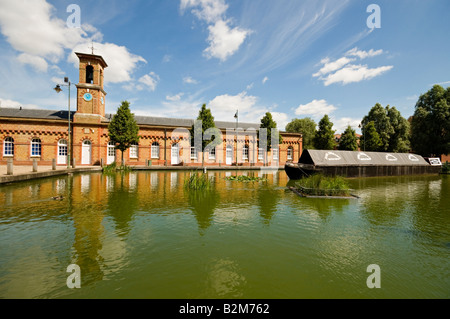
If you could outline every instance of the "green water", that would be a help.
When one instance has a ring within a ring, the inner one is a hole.
[[[287,189],[291,183],[284,172],[267,175],[267,182],[243,183],[224,180],[225,176],[237,173],[209,172],[214,179],[215,190],[205,194],[188,192],[182,187],[188,172],[138,172],[125,175],[107,176],[98,173],[41,180],[0,187],[0,298],[265,298],[450,298],[450,176],[407,177],[351,180],[351,185],[360,199],[302,199]],[[81,289],[69,289],[66,284],[67,266],[78,264],[81,270]],[[372,264],[380,265],[380,289],[369,289],[366,283],[368,276],[367,267]],[[56,195],[64,195],[63,201],[51,200]],[[258,173],[242,172],[249,175]]]

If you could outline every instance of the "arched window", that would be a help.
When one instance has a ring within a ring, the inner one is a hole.
[[[94,78],[94,67],[92,65],[88,65],[86,68],[86,83],[93,84]]]
[[[160,147],[159,143],[155,142],[154,142],[151,147],[151,158],[154,159],[159,159],[159,151]]]
[[[248,145],[244,145],[243,150],[243,160],[248,160],[249,158],[249,147]]]
[[[31,156],[34,157],[40,157],[41,155],[42,148],[41,147],[41,140],[38,138],[33,138],[31,142]]]
[[[131,158],[135,159],[138,158],[138,147],[139,149],[138,143],[132,143],[130,147],[130,158]]]
[[[289,148],[288,146],[287,153],[287,159],[288,161],[292,161],[293,159],[293,151],[294,151],[292,146],[290,146]]]
[[[13,156],[14,154],[14,140],[12,137],[8,137],[4,140],[3,155],[6,156]]]

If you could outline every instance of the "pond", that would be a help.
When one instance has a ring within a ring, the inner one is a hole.
[[[434,176],[353,179],[349,182],[360,199],[320,199],[302,198],[286,188],[293,183],[283,171],[265,175],[258,172],[207,172],[214,181],[214,189],[205,193],[184,190],[184,181],[191,172],[144,171],[108,176],[97,173],[74,175],[0,186],[0,298],[107,298],[198,299],[232,298],[241,299],[353,298],[450,298],[450,176]],[[69,289],[66,283],[68,277],[67,266],[77,264],[81,271],[81,289]],[[380,289],[370,289],[367,283],[369,265],[378,265]],[[229,181],[224,178],[235,174],[264,177],[264,181],[250,182]],[[63,200],[52,200],[56,196],[63,196]]]

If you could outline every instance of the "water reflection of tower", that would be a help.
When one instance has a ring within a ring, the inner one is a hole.
[[[92,180],[89,174],[89,183],[87,184],[87,179],[83,179],[83,188],[84,192],[81,192],[81,176],[72,177],[68,177],[68,193],[67,191],[68,213],[72,217],[74,228],[74,242],[73,246],[74,254],[72,262],[80,266],[82,274],[82,285],[86,285],[103,279],[103,272],[101,267],[102,259],[99,252],[102,248],[102,239],[104,235],[104,228],[102,224],[104,217],[103,210],[98,208],[98,204],[101,200],[96,192],[85,191],[87,187],[91,190],[100,188],[100,176],[96,176]]]

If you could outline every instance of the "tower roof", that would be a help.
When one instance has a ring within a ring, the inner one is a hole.
[[[86,59],[93,60],[97,60],[102,66],[104,68],[108,67],[107,63],[105,61],[102,56],[91,54],[89,54],[76,52],[75,53],[80,60],[83,58]]]

